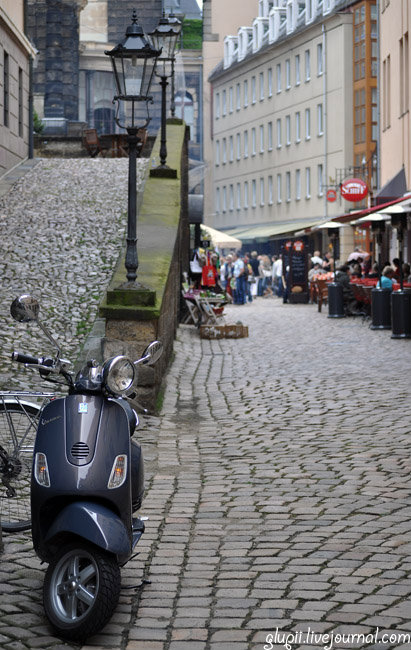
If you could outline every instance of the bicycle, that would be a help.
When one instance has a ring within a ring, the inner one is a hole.
[[[30,494],[30,487],[34,444],[38,423],[43,406],[54,396],[52,393],[15,391],[17,392],[0,392],[0,518],[2,530],[6,532],[20,532],[30,529],[31,525]],[[40,404],[27,400],[35,398]]]

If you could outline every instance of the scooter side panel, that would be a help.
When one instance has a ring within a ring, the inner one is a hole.
[[[115,555],[120,564],[128,559],[130,552],[130,542],[128,534],[123,523],[119,517],[115,517],[110,509],[94,502],[81,501],[72,503],[64,508],[53,522],[45,537],[46,545],[53,543],[53,538],[67,532],[78,536]]]
[[[103,505],[112,509],[113,517],[119,516],[129,534],[129,552],[131,553],[132,536],[131,529],[131,463],[129,423],[122,407],[114,401],[107,400],[100,396],[86,395],[73,395],[65,398],[54,400],[44,409],[39,427],[34,451],[46,454],[50,476],[50,487],[39,486],[33,477],[32,484],[32,531],[34,547],[40,558],[47,561],[52,550],[45,542],[48,531],[62,509],[72,502],[88,501]],[[108,490],[108,482],[115,458],[124,453],[128,458],[128,470],[126,479],[120,487]],[[71,461],[70,454],[66,453],[70,437],[70,449],[78,442],[89,446],[93,453],[88,456],[86,465]],[[89,411],[94,414],[89,422],[90,426],[81,426],[81,418],[84,414],[79,412],[79,404],[89,404]],[[67,431],[68,422],[72,428],[69,434]]]

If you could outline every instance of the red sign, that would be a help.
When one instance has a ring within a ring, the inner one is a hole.
[[[337,191],[334,189],[329,189],[326,194],[327,201],[331,202],[335,202],[337,199]]]
[[[302,252],[304,249],[304,244],[302,241],[298,240],[293,243],[293,247],[294,251],[298,252]]]
[[[357,202],[363,200],[367,196],[368,192],[368,188],[365,182],[361,179],[353,178],[344,181],[340,186],[341,196],[345,199],[352,202]]]

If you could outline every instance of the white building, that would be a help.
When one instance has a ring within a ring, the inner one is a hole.
[[[245,241],[250,240],[262,241],[338,215],[347,210],[339,196],[335,202],[326,201],[327,188],[335,185],[336,170],[349,167],[353,159],[352,114],[352,62],[353,42],[352,13],[345,9],[347,2],[340,0],[259,0],[259,13],[251,27],[241,27],[236,36],[226,36],[224,59],[210,76],[214,105],[212,124],[213,151],[212,172],[213,210],[205,216],[205,221],[216,228],[226,230]],[[348,247],[352,244],[351,230],[347,227]]]

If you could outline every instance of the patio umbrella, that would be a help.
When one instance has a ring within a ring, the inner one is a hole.
[[[241,249],[242,244],[240,240],[228,234],[201,223],[201,228],[206,234],[209,239],[210,239],[214,246],[221,248],[226,248]]]

